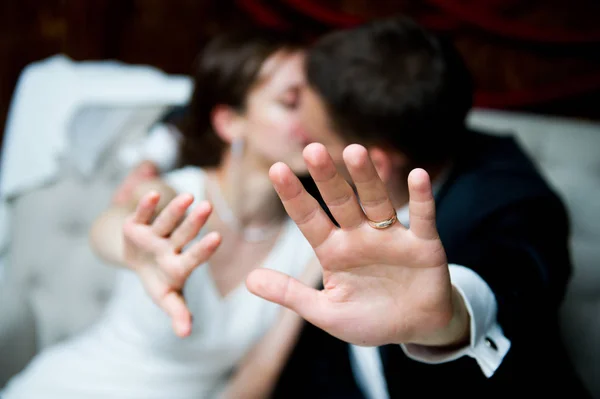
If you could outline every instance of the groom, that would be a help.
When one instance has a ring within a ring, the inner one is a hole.
[[[270,176],[288,212],[314,248],[323,268],[323,289],[317,291],[277,272],[259,268],[250,275],[247,287],[256,294],[293,310],[308,321],[273,396],[280,398],[390,398],[546,396],[563,387],[574,398],[588,397],[572,370],[559,337],[557,314],[571,270],[567,248],[568,222],[563,205],[512,139],[496,138],[467,130],[464,119],[472,105],[472,88],[469,75],[454,49],[408,19],[394,18],[327,35],[308,52],[306,63],[308,82],[300,103],[305,133],[315,142],[305,149],[305,161],[335,224],[285,164],[274,164]]]

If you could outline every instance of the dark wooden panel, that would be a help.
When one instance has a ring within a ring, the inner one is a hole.
[[[211,34],[227,27],[229,23],[248,17],[236,11],[232,0],[214,1],[206,0],[0,0],[0,102],[0,128],[4,131],[5,119],[12,94],[20,72],[27,64],[61,52],[76,60],[118,59],[127,62],[153,65],[171,73],[189,73],[200,44]]]
[[[127,62],[154,65],[170,73],[188,73],[199,48],[206,38],[233,25],[253,22],[250,12],[242,4],[259,3],[284,20],[294,29],[317,35],[333,27],[294,7],[292,0],[0,0],[0,117],[0,126],[3,131],[7,109],[19,74],[25,65],[60,52],[78,60],[118,59]],[[597,21],[600,5],[596,0],[537,0],[489,0],[484,2],[473,0],[302,0],[301,2],[315,4],[339,18],[346,14],[364,19],[386,16],[401,12],[414,17],[432,28],[436,27],[451,34],[474,72],[479,88],[489,93],[509,93],[544,94],[544,88],[578,78],[580,87],[585,88],[587,76],[595,75],[600,78],[600,49],[598,45],[565,46],[518,39],[519,30],[512,23],[524,25],[562,37],[583,32],[599,32]],[[595,105],[600,97],[597,89],[560,98],[546,103],[534,103],[520,108],[557,114],[573,115],[600,120],[600,109]],[[509,29],[504,32],[494,30],[492,22],[509,21]],[[481,22],[490,19],[490,25]]]

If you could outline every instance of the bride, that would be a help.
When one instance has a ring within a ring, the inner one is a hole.
[[[126,179],[112,206],[97,219],[91,231],[91,243],[97,253],[110,263],[122,266],[116,291],[103,318],[84,334],[42,352],[25,370],[10,381],[2,395],[3,399],[34,398],[61,399],[101,398],[192,399],[220,396],[235,398],[268,396],[302,321],[297,315],[251,294],[244,283],[249,272],[262,266],[298,277],[309,284],[315,284],[321,275],[314,252],[297,227],[288,217],[268,177],[270,165],[282,160],[297,173],[306,173],[302,152],[309,140],[300,129],[297,113],[300,86],[304,83],[302,69],[303,51],[296,43],[266,32],[255,31],[217,37],[208,44],[199,58],[195,79],[195,90],[188,110],[189,117],[182,131],[182,150],[189,162],[187,166],[154,179],[151,166],[143,164]]]

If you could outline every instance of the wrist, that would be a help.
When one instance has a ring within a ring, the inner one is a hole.
[[[456,288],[452,286],[452,316],[447,325],[423,337],[417,341],[411,343],[426,346],[447,347],[456,347],[468,345],[470,338],[470,316],[462,296]]]
[[[453,285],[452,293],[453,317],[446,332],[447,342],[444,346],[461,346],[468,345],[471,333],[470,322],[470,315],[469,313],[463,297],[457,289]]]

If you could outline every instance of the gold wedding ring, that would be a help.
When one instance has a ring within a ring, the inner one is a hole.
[[[395,211],[394,211],[392,216],[389,218],[382,221],[374,221],[367,218],[368,222],[368,224],[372,227],[376,229],[381,230],[391,227],[397,220],[397,215]]]

